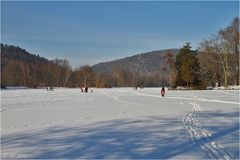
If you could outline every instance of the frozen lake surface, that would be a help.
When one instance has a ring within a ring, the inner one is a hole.
[[[52,92],[44,89],[33,89],[1,90],[1,158],[33,158],[46,159],[71,158],[112,159],[147,159],[152,158],[170,159],[239,159],[239,91],[210,90],[208,91],[166,91],[166,95],[164,98],[160,96],[160,88],[146,88],[135,91],[131,88],[115,88],[111,89],[94,89],[94,93],[81,93],[79,89],[56,89]]]

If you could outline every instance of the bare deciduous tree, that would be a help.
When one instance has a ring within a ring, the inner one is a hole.
[[[220,63],[223,70],[224,76],[224,85],[226,89],[229,84],[229,76],[233,74],[236,78],[235,84],[239,85],[239,18],[234,18],[234,19],[231,24],[231,25],[224,29],[221,29],[218,33],[208,40],[206,40],[200,44],[200,50],[205,53],[208,54],[209,60],[218,64]],[[210,55],[216,55],[216,57],[212,56]],[[234,57],[236,58],[231,58]]]

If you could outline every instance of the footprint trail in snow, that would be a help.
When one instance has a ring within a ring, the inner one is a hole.
[[[199,145],[205,152],[209,157],[209,158],[218,159],[223,159],[227,160],[229,159],[233,159],[235,158],[231,156],[224,147],[220,145],[215,141],[211,138],[211,133],[205,129],[202,128],[200,123],[198,122],[197,118],[201,112],[202,110],[201,106],[199,104],[190,102],[191,105],[193,105],[193,107],[192,111],[186,114],[183,118],[182,123],[188,132],[191,139]]]

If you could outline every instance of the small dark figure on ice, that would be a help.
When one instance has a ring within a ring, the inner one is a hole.
[[[86,94],[88,91],[88,87],[86,85],[85,90]]]
[[[166,96],[165,95],[165,89],[166,88],[162,87],[161,92],[162,97]]]
[[[135,85],[134,90],[137,90],[138,87],[136,86]]]

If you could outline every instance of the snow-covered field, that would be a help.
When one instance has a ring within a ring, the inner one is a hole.
[[[239,90],[226,91],[222,90],[196,91],[166,91],[166,97],[163,98],[159,96],[160,88],[146,88],[135,91],[131,88],[114,88],[112,89],[94,89],[94,93],[81,93],[79,89],[56,89],[54,92],[43,89],[15,89],[1,91],[1,158],[31,158],[50,159],[66,158],[70,159],[75,158],[85,158],[98,159],[105,158],[146,159],[150,158],[167,159],[239,159]]]

